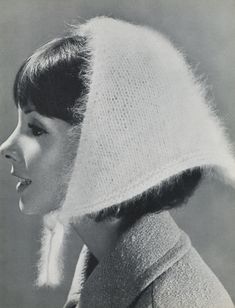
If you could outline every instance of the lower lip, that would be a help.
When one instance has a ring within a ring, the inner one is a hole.
[[[18,193],[22,192],[32,183],[26,184],[28,183],[18,182],[16,186],[16,189]]]

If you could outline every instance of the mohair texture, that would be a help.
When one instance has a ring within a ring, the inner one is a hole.
[[[176,224],[169,213],[166,211],[159,214],[148,214],[143,216],[120,237],[115,248],[98,263],[88,248],[84,245],[78,261],[69,296],[64,308],[86,308],[90,307],[99,308],[123,308],[127,307],[136,308],[152,307],[165,308],[234,308],[233,304],[227,292],[220,282],[193,247],[189,238]]]
[[[85,77],[89,82],[89,91],[84,99],[86,106],[84,121],[77,129],[81,134],[64,204],[60,210],[55,213],[54,227],[50,230],[45,224],[46,231],[42,243],[42,254],[40,264],[40,285],[59,285],[63,273],[59,270],[62,266],[59,261],[63,257],[64,233],[71,219],[85,214],[97,212],[105,208],[136,198],[149,189],[156,189],[156,194],[162,185],[185,170],[200,167],[206,175],[216,177],[235,187],[235,167],[234,150],[223,123],[218,117],[214,103],[207,100],[205,89],[193,75],[182,54],[160,33],[147,27],[133,24],[103,16],[94,18],[74,28],[72,35],[84,36],[87,40],[87,50],[90,56],[90,69]],[[73,114],[77,115],[82,111],[75,105]],[[58,270],[54,278],[50,278],[50,273],[56,272],[56,265]],[[66,227],[58,229],[56,221]],[[56,229],[60,234],[60,238],[54,234]],[[77,139],[76,127],[74,133]],[[50,248],[55,246],[55,252]],[[51,263],[53,270],[49,269]]]
[[[97,211],[132,198],[155,186],[160,187],[162,182],[186,169],[201,166],[211,175],[215,175],[235,186],[235,164],[232,145],[227,137],[226,129],[216,114],[215,106],[206,100],[204,88],[193,76],[181,53],[161,34],[146,27],[131,24],[123,21],[105,17],[96,17],[77,27],[73,33],[85,36],[88,40],[88,49],[91,55],[90,89],[88,94],[84,121],[81,128],[81,136],[78,147],[77,155],[65,202],[60,215],[61,219],[67,218]]]

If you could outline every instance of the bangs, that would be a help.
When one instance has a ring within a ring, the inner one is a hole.
[[[72,124],[83,121],[83,114],[78,114],[73,112],[75,106],[79,108],[83,101],[84,96],[88,93],[88,85],[87,74],[89,58],[89,54],[86,49],[86,41],[84,37],[75,36],[71,37],[58,38],[44,45],[40,48],[22,64],[15,78],[13,91],[14,101],[17,107],[26,108],[33,105],[37,112],[45,116],[59,118]]]

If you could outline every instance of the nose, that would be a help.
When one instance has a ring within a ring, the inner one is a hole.
[[[13,132],[0,146],[0,154],[5,158],[10,159],[14,161],[19,161],[19,156],[16,144],[16,134]]]

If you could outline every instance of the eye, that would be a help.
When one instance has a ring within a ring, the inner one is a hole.
[[[31,130],[33,135],[37,137],[41,136],[42,134],[46,134],[47,132],[43,129],[34,124],[32,124],[28,123],[28,126]]]

